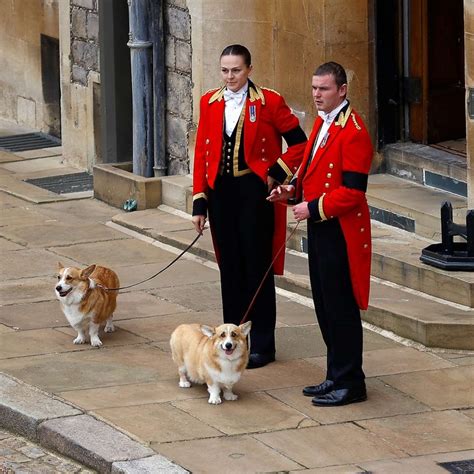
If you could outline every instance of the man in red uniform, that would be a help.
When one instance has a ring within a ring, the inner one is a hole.
[[[307,220],[309,270],[315,308],[319,324],[327,349],[327,367],[326,380],[317,385],[308,386],[303,389],[304,395],[313,397],[312,404],[319,406],[335,406],[366,400],[365,376],[362,367],[362,328],[360,310],[368,307],[370,277],[371,245],[370,215],[365,195],[373,151],[369,135],[361,119],[346,99],[347,79],[343,67],[330,61],[318,67],[313,76],[312,83],[313,98],[318,112],[297,177],[290,185],[280,186],[273,190],[267,200],[276,201],[296,197],[297,204],[292,208],[297,221]]]
[[[270,189],[279,184],[287,184],[300,164],[306,143],[306,137],[296,117],[277,92],[255,85],[249,78],[252,69],[250,52],[242,45],[232,45],[225,48],[220,57],[221,75],[225,86],[205,92],[200,101],[200,116],[195,145],[193,186],[193,222],[198,233],[203,231],[208,213],[215,251],[220,271],[224,322],[239,325],[262,281],[262,286],[247,319],[252,321],[249,368],[261,367],[275,360],[275,333],[276,313],[274,273],[282,273],[285,251],[281,252],[267,278],[263,280],[276,252],[284,245],[286,232],[286,210],[284,206],[266,201]],[[287,142],[288,148],[282,155],[282,137]]]

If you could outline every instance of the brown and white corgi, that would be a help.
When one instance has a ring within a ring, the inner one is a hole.
[[[116,307],[117,291],[108,291],[104,288],[118,288],[120,284],[117,274],[109,269],[101,266],[91,265],[84,269],[73,267],[65,267],[58,262],[58,282],[55,288],[56,295],[61,305],[62,310],[69,323],[78,333],[73,344],[82,344],[86,342],[88,332],[91,346],[100,347],[102,343],[99,337],[99,328],[105,324],[105,332],[111,332],[115,330],[112,320],[114,311]]]
[[[221,404],[220,392],[222,388],[224,400],[235,400],[239,397],[232,392],[232,387],[240,378],[247,365],[249,356],[247,342],[247,337],[251,328],[251,320],[239,326],[232,324],[223,324],[214,328],[205,325],[193,324],[182,324],[173,331],[170,341],[173,361],[178,365],[179,381],[179,387],[191,387],[191,382],[201,384],[207,384],[209,395],[208,404]]]

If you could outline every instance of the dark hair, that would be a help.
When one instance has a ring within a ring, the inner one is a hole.
[[[251,53],[246,47],[239,44],[234,44],[226,47],[222,52],[220,57],[231,55],[240,56],[242,56],[247,67],[251,65]]]
[[[335,62],[328,62],[319,66],[315,71],[313,75],[315,76],[330,75],[334,76],[337,87],[340,88],[343,84],[347,84],[347,76],[345,71],[343,67],[339,64]]]

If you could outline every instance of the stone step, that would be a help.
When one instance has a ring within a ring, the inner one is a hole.
[[[426,346],[456,349],[474,349],[474,312],[466,307],[442,301],[437,298],[427,297],[421,293],[405,289],[394,284],[389,284],[378,279],[373,279],[371,292],[370,307],[363,315],[364,319],[372,324],[418,342]],[[186,248],[196,235],[192,228],[189,215],[172,211],[164,205],[159,208],[127,214],[116,215],[113,219],[114,223],[180,249]],[[291,250],[287,250],[286,275],[277,278],[277,286],[307,297],[311,296],[307,267],[307,258],[305,254]],[[190,251],[204,259],[215,261],[210,234],[207,230]]]
[[[414,181],[420,184],[431,186],[463,196],[467,196],[467,166],[465,156],[461,156],[430,146],[406,142],[400,143],[390,144],[384,147],[383,151],[385,172],[408,180]]]
[[[369,183],[367,193],[367,197],[371,212],[372,219],[385,223],[436,241],[440,241],[440,209],[443,202],[450,201],[453,208],[453,218],[456,223],[465,224],[467,205],[466,198],[411,182],[388,174],[375,174],[369,176]]]

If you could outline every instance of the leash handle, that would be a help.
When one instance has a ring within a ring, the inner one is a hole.
[[[247,319],[251,310],[260,291],[266,279],[276,260],[280,254],[282,250],[286,248],[286,244],[291,238],[295,232],[299,225],[300,221],[297,221],[296,225],[293,229],[290,234],[286,239],[282,246],[279,248],[266,272],[257,289],[246,311],[239,325],[243,324]]]
[[[202,235],[202,232],[197,234],[197,235],[191,243],[176,257],[168,264],[163,268],[153,275],[141,281],[127,286],[116,288],[108,288],[98,284],[96,285],[107,291],[117,291],[130,288],[146,282],[154,278],[166,270],[170,267],[186,253],[197,241]]]

